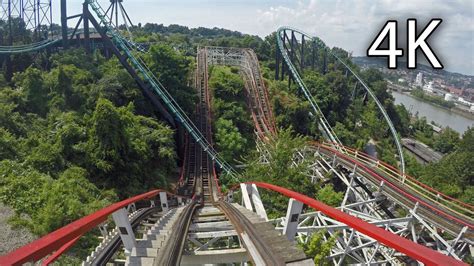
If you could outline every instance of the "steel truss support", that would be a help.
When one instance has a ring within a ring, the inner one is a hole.
[[[340,157],[330,153],[326,153],[318,146],[307,146],[303,150],[295,152],[293,162],[295,167],[300,164],[309,165],[305,174],[314,183],[325,183],[337,180],[338,187],[343,186],[344,197],[338,209],[353,216],[357,217],[381,228],[425,246],[429,247],[454,258],[460,260],[469,255],[469,250],[473,243],[467,236],[468,228],[464,227],[455,233],[451,233],[425,217],[419,204],[407,205],[394,198],[389,186],[383,181],[374,182],[367,178],[367,173],[356,165],[350,165],[342,163]],[[411,264],[413,260],[361,233],[344,224],[326,216],[320,212],[308,212],[297,215],[299,210],[293,211],[295,203],[290,200],[287,216],[271,220],[275,225],[275,229],[279,230],[290,238],[296,236],[296,240],[303,242],[309,241],[313,233],[319,232],[323,234],[324,240],[335,239],[335,245],[327,259],[338,265],[350,263],[377,264],[391,263],[396,264]],[[268,155],[263,146],[262,150],[262,162],[269,161]],[[289,232],[289,228],[294,228],[295,232]]]
[[[419,204],[408,206],[398,201],[383,182],[373,182],[366,178],[366,173],[355,165],[344,164],[335,154],[324,153],[318,148],[309,146],[295,154],[294,164],[302,163],[306,160],[312,162],[308,174],[311,174],[312,181],[317,180],[321,182],[329,181],[322,178],[330,174],[346,186],[343,199],[339,209],[345,212],[397,234],[420,244],[430,247],[454,258],[460,260],[466,256],[472,241],[464,237],[467,227],[454,234],[443,230],[419,213]],[[384,263],[388,262],[397,263],[407,262],[407,258],[386,247],[380,245],[372,239],[356,232],[347,226],[316,212],[310,212],[300,216],[298,228],[298,238],[302,241],[307,241],[312,233],[319,231],[325,232],[325,239],[336,238],[336,244],[329,257],[337,264],[343,263],[344,259],[348,257],[361,263]],[[275,221],[279,230],[283,230],[287,217],[283,217]]]

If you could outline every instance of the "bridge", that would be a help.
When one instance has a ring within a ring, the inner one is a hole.
[[[472,256],[474,233],[474,206],[449,197],[405,174],[403,156],[397,135],[390,119],[374,94],[344,59],[333,53],[316,38],[290,27],[282,27],[277,32],[276,70],[275,77],[295,84],[312,107],[326,141],[306,143],[305,147],[294,154],[293,165],[311,161],[307,167],[307,178],[312,182],[331,178],[342,184],[345,190],[341,206],[334,208],[297,192],[263,182],[243,182],[239,172],[223,159],[214,148],[212,134],[211,96],[208,83],[210,65],[224,65],[237,67],[244,81],[247,104],[253,120],[262,162],[268,161],[267,143],[278,135],[274,114],[256,54],[251,49],[223,47],[198,47],[194,86],[199,99],[194,115],[189,117],[149,69],[141,58],[144,49],[125,37],[109,14],[124,11],[122,1],[112,1],[110,9],[103,9],[96,0],[85,0],[80,18],[83,25],[83,39],[80,43],[90,49],[89,22],[94,28],[104,46],[117,57],[122,65],[135,80],[143,93],[171,125],[179,125],[186,130],[183,166],[179,178],[178,189],[173,193],[158,189],[115,203],[48,234],[0,258],[0,265],[20,265],[31,262],[47,265],[53,263],[87,233],[98,227],[102,241],[84,261],[82,265],[102,265],[108,263],[131,265],[159,265],[241,263],[251,262],[257,265],[313,265],[313,261],[298,248],[296,242],[307,242],[315,232],[323,232],[324,240],[335,239],[335,244],[326,260],[335,264],[396,264],[467,265],[462,261]],[[399,149],[399,169],[342,144],[301,77],[305,67],[319,68],[324,74],[329,63],[346,73],[346,77],[354,81],[354,90],[361,89],[376,102],[392,133],[394,142]],[[61,38],[51,37],[38,43],[0,49],[0,54],[34,52],[58,44],[64,49],[72,45],[64,27]],[[278,193],[289,200],[286,216],[270,219],[262,196],[266,193]],[[227,191],[222,191],[218,177],[225,173],[235,185]],[[67,1],[61,0],[63,9]]]

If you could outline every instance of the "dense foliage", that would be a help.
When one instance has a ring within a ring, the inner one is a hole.
[[[469,128],[464,134],[461,141],[459,138],[455,138],[457,144],[452,144],[453,146],[450,153],[443,158],[438,162],[434,164],[430,164],[424,167],[417,165],[409,169],[421,181],[438,190],[448,195],[474,205],[474,132],[474,128]],[[439,141],[444,148],[447,145],[451,145],[449,140],[446,142]],[[441,135],[437,138],[446,138]]]
[[[134,81],[115,59],[107,60],[98,53],[88,54],[80,49],[57,53],[48,58],[49,69],[30,61],[30,65],[20,72],[15,73],[11,82],[2,81],[0,88],[0,200],[14,209],[17,215],[11,220],[14,225],[29,227],[35,235],[43,235],[120,199],[158,187],[167,189],[177,176],[176,152],[174,130],[162,122],[150,104],[142,95]],[[165,73],[176,91],[180,91],[192,106],[194,98],[187,95],[192,88],[186,87],[187,71],[191,62],[171,49],[157,45],[152,49],[147,59],[157,75]],[[97,238],[90,234],[75,247],[82,256]],[[155,59],[170,67],[159,68],[152,64]]]
[[[238,69],[220,66],[213,66],[210,70],[209,85],[211,93],[211,103],[214,122],[214,137],[218,150],[226,161],[236,163],[243,160],[244,155],[248,154],[254,143],[254,126],[248,109],[246,105],[244,92],[245,90],[243,80],[238,73]]]

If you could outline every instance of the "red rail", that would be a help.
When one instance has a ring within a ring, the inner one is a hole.
[[[106,220],[109,215],[122,208],[124,208],[133,203],[143,200],[150,199],[164,191],[159,189],[148,192],[122,201],[111,205],[71,223],[22,247],[19,248],[4,256],[0,257],[0,266],[13,265],[21,265],[30,262],[38,261],[57,250],[57,252],[52,255],[51,261],[57,258],[65,251],[80,237]],[[176,196],[176,195],[166,192],[170,195]]]
[[[436,251],[411,241],[398,235],[392,233],[367,222],[324,204],[316,200],[293,191],[271,184],[260,182],[247,182],[247,184],[254,184],[259,187],[277,192],[290,198],[293,198],[309,206],[318,211],[320,211],[326,215],[341,222],[358,231],[402,253],[427,265],[468,265],[451,257],[449,257]]]

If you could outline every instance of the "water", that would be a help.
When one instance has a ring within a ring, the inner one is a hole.
[[[404,94],[394,91],[392,91],[392,94],[395,99],[395,104],[403,104],[414,115],[417,111],[419,117],[426,117],[428,122],[434,121],[435,123],[444,127],[448,126],[462,134],[469,126],[474,128],[474,120],[465,117],[447,110],[419,100],[408,95]]]

